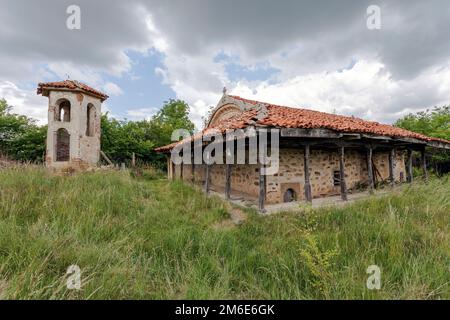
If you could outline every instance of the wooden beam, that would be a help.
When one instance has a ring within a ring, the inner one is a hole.
[[[340,157],[340,162],[339,160],[340,168],[340,181],[341,197],[343,201],[347,201],[348,200],[347,195],[347,189],[345,177],[345,152],[344,147],[341,146],[339,149]]]
[[[343,146],[347,148],[356,148],[365,149],[368,143],[369,142],[360,140],[353,138],[343,139],[321,138],[299,139],[285,137],[280,140],[280,147],[287,147],[294,148],[303,147],[308,144],[311,147],[327,147],[331,149],[335,150],[337,144],[338,145]],[[389,148],[390,146],[384,143],[374,141],[370,143],[374,151],[377,148]]]
[[[427,167],[426,156],[425,149],[424,147],[421,151],[421,158],[423,174],[423,178],[425,182],[428,182],[428,176]]]
[[[450,149],[450,144],[448,143],[433,141],[429,141],[428,144],[428,146],[436,148],[446,149]]]
[[[320,128],[305,129],[303,128],[281,128],[281,137],[290,137],[313,138],[330,138],[353,139],[359,139],[363,138],[373,140],[377,140],[381,142],[390,143],[401,142],[418,145],[427,145],[436,148],[450,149],[450,144],[442,142],[436,141],[431,141],[427,142],[419,139],[404,137],[393,137],[376,135],[366,134],[347,133],[343,133],[332,130]]]
[[[392,139],[391,137],[375,135],[363,134],[362,133],[362,138],[372,139],[376,140],[387,141],[392,141]]]
[[[232,165],[230,164],[226,164],[226,175],[225,192],[225,197],[228,201],[230,199],[231,191],[231,177]]]
[[[393,147],[390,151],[389,156],[389,177],[390,185],[393,186],[395,185],[395,177],[394,173],[395,159],[395,150]]]
[[[413,181],[413,168],[412,164],[413,160],[413,154],[412,149],[408,149],[407,152],[407,181],[408,183],[412,183]]]
[[[281,131],[281,137],[293,137],[326,138],[337,138],[342,137],[342,134],[336,132],[328,129],[319,129],[321,128],[313,129],[291,128],[282,128]]]
[[[307,144],[304,149],[304,176],[305,182],[304,184],[305,200],[309,202],[312,202],[312,194],[310,181],[309,164],[310,150],[310,146]]]
[[[101,149],[100,152],[100,153],[102,157],[106,160],[109,165],[114,165],[113,163]]]
[[[342,139],[355,140],[361,139],[361,134],[355,133],[342,133]]]
[[[413,138],[403,137],[401,138],[397,138],[397,140],[409,143],[422,145],[426,145],[428,143],[425,141]]]
[[[383,184],[385,181],[382,175],[373,161],[372,160],[373,173],[374,181],[374,185],[376,189],[376,187],[378,182],[381,181]],[[378,176],[379,178],[381,180],[378,180]]]
[[[373,150],[371,146],[367,148],[367,167],[368,171],[369,187],[369,192],[372,193],[373,193],[374,189],[374,182],[373,165],[372,158],[373,154]]]

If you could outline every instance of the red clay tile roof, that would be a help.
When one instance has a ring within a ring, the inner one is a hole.
[[[107,99],[109,96],[85,84],[75,80],[63,80],[65,81],[52,82],[42,83],[38,83],[37,94],[47,95],[45,91],[52,89],[67,89],[71,90],[84,92],[91,95],[95,96],[99,98],[103,101]]]
[[[255,105],[255,108],[244,111],[237,115],[233,116],[205,129],[194,137],[195,139],[203,134],[208,134],[213,128],[222,132],[234,129],[243,129],[250,125],[280,128],[302,128],[306,129],[319,128],[328,129],[343,133],[358,133],[397,138],[412,138],[428,142],[435,141],[450,144],[450,141],[442,139],[430,137],[400,128],[376,122],[363,120],[359,118],[332,114],[306,109],[287,107],[242,98],[238,96],[229,96],[233,98],[251,104]],[[257,105],[266,105],[267,114],[259,120],[257,118],[258,110]],[[170,150],[180,142],[176,142],[165,146],[157,148],[154,151],[161,152],[165,152]],[[191,139],[184,139],[183,144]]]

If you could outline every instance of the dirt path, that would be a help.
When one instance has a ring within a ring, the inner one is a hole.
[[[242,210],[238,208],[234,207],[227,203],[226,206],[227,212],[229,213],[230,217],[213,225],[213,228],[217,230],[224,229],[230,229],[240,225],[244,223],[247,218],[247,214]]]

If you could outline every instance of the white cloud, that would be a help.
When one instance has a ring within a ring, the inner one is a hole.
[[[233,94],[241,95],[247,98],[283,105],[308,108],[326,112],[358,116],[366,119],[389,123],[410,112],[416,112],[425,108],[448,103],[449,93],[443,88],[450,83],[450,64],[438,70],[432,68],[427,70],[417,77],[410,80],[395,80],[382,63],[374,61],[359,61],[350,69],[342,71],[315,73],[302,76],[298,76],[280,83],[274,84],[263,82],[253,87],[243,82],[238,83],[232,91]]]
[[[67,62],[63,62],[61,63],[49,63],[47,66],[48,70],[58,77],[58,79],[72,79],[84,82],[93,86],[96,86],[103,82],[102,77],[97,69],[87,66],[81,66],[73,63]]]
[[[141,120],[145,119],[147,120],[157,113],[158,109],[159,108],[155,108],[151,107],[149,108],[140,108],[127,110],[126,113],[131,119],[136,120]]]
[[[146,16],[149,14],[147,8],[138,1],[129,1],[125,2],[116,0],[100,1],[96,2],[81,0],[77,2],[81,9],[81,30],[69,30],[66,26],[65,21],[67,17],[66,8],[71,3],[64,1],[42,0],[38,2],[28,2],[0,1],[0,9],[2,20],[2,27],[0,33],[0,42],[2,46],[0,53],[0,78],[8,80],[21,80],[28,70],[35,69],[37,65],[53,64],[53,69],[61,70],[68,65],[79,67],[84,71],[90,68],[90,72],[102,72],[116,76],[120,76],[131,69],[131,62],[128,55],[129,51],[145,52],[152,47],[152,35],[146,23]],[[76,70],[70,67],[71,77],[75,78]],[[14,69],[8,66],[14,60]]]
[[[366,11],[369,1],[312,2],[300,1],[286,1],[281,3],[269,1],[243,2],[193,1],[188,3],[174,1],[156,3],[148,8],[153,13],[152,30],[164,38],[166,45],[157,49],[165,55],[164,64],[166,68],[156,70],[179,96],[191,105],[191,119],[199,126],[210,105],[215,105],[221,94],[221,88],[225,85],[233,92],[244,96],[292,106],[302,105],[306,107],[332,112],[342,113],[390,123],[407,112],[420,110],[435,104],[446,104],[450,99],[450,91],[438,89],[448,76],[448,55],[450,51],[449,32],[446,27],[449,2],[436,1],[431,4],[418,1],[410,1],[405,5],[384,1],[380,2],[383,22],[381,31],[371,32],[366,27]],[[243,78],[236,82],[232,82],[225,71],[225,62],[214,60],[219,52],[237,58],[241,65],[250,69],[261,62],[280,71],[269,79],[250,82]]]
[[[175,92],[178,98],[186,100],[191,105],[191,117],[199,128],[202,123],[201,119],[220,98],[223,85],[244,96],[292,106],[301,105],[330,112],[334,111],[382,121],[390,122],[409,111],[416,111],[435,104],[445,104],[450,100],[449,85],[449,60],[450,47],[448,21],[449,1],[440,0],[431,2],[410,1],[406,4],[380,0],[382,19],[382,30],[369,32],[366,27],[366,9],[371,1],[291,1],[275,2],[270,0],[248,1],[127,1],[79,2],[82,12],[82,29],[75,33],[64,28],[66,1],[55,2],[46,0],[25,4],[18,2],[0,0],[0,14],[3,18],[0,33],[0,79],[16,83],[54,76],[61,78],[71,77],[103,89],[114,96],[122,93],[121,88],[104,78],[104,74],[121,77],[130,72],[132,64],[130,52],[146,53],[151,47],[162,54],[164,67],[154,70]],[[269,79],[249,81],[227,73],[226,62],[214,60],[219,52],[234,57],[243,67],[252,70],[261,63],[280,71]],[[129,109],[129,116],[145,117],[153,108]],[[17,107],[22,102],[26,100],[16,100]],[[130,79],[135,79],[136,75],[128,74]]]
[[[117,84],[110,82],[107,83],[103,85],[103,90],[109,95],[119,96],[123,94],[123,91]]]
[[[12,111],[15,113],[25,115],[34,119],[38,120],[38,124],[43,124],[47,123],[47,119],[48,101],[46,97],[38,96],[35,90],[32,91],[28,90],[19,89],[14,83],[6,81],[0,81],[0,97],[5,98],[9,105],[13,106]]]

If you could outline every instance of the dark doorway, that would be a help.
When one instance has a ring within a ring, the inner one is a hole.
[[[57,131],[56,136],[56,161],[69,161],[70,157],[70,135],[66,129],[61,128]]]

